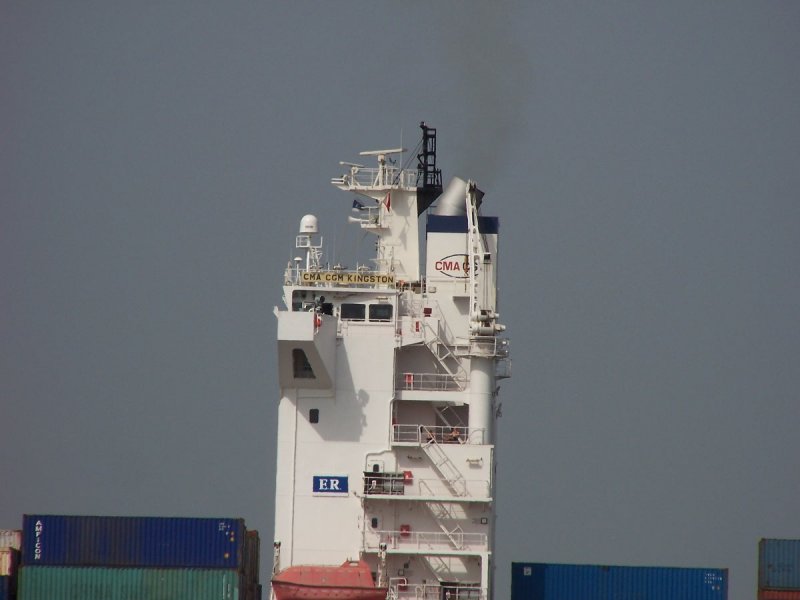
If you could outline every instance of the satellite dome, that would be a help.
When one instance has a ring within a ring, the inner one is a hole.
[[[318,233],[318,221],[316,216],[308,214],[301,219],[299,232],[304,233],[311,234]]]

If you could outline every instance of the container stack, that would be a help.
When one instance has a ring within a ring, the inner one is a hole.
[[[259,572],[259,539],[256,531],[247,532],[243,519],[231,519],[33,515],[24,515],[23,520],[21,562],[18,578],[18,600],[162,600],[260,600]]]
[[[512,563],[512,581],[511,600],[613,600],[621,598],[646,598],[650,600],[726,600],[728,587],[728,569],[610,566],[536,563]]]
[[[800,540],[784,539],[761,539],[759,545],[759,561],[758,600],[800,600]]]
[[[0,530],[0,600],[14,600],[16,592],[16,574],[20,553],[22,533],[20,530]]]

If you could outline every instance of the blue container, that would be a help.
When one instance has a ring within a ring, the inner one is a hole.
[[[728,569],[644,567],[634,567],[533,563],[512,563],[512,583],[511,600],[632,600],[636,599],[657,600],[726,600],[728,587]]]
[[[242,569],[244,560],[245,525],[242,519],[75,516],[42,515],[23,515],[22,566],[96,566],[173,568],[177,567]]]
[[[0,600],[11,600],[11,576],[0,576]]]
[[[761,539],[759,545],[759,589],[800,590],[800,540],[786,539]]]

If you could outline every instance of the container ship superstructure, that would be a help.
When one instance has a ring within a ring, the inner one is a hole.
[[[376,256],[370,264],[349,268],[327,263],[317,217],[304,215],[295,243],[296,255],[285,271],[282,308],[276,307],[280,390],[276,477],[275,534],[272,594],[279,600],[327,599],[362,600],[402,599],[483,600],[492,599],[495,479],[495,424],[499,413],[498,380],[510,375],[509,350],[497,310],[498,218],[480,215],[483,194],[473,182],[454,178],[444,192],[436,157],[436,130],[421,123],[422,141],[412,154],[413,168],[402,167],[402,148],[362,152],[363,161],[377,160],[377,167],[342,162],[347,172],[331,181],[335,187],[354,195],[349,220],[358,231],[375,235]],[[422,272],[420,244],[425,243],[425,264]],[[425,236],[421,241],[419,227],[424,218]]]

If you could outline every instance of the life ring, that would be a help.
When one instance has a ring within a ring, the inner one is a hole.
[[[321,326],[322,322],[321,316],[317,314],[318,315],[315,315],[315,326],[318,330]]]

